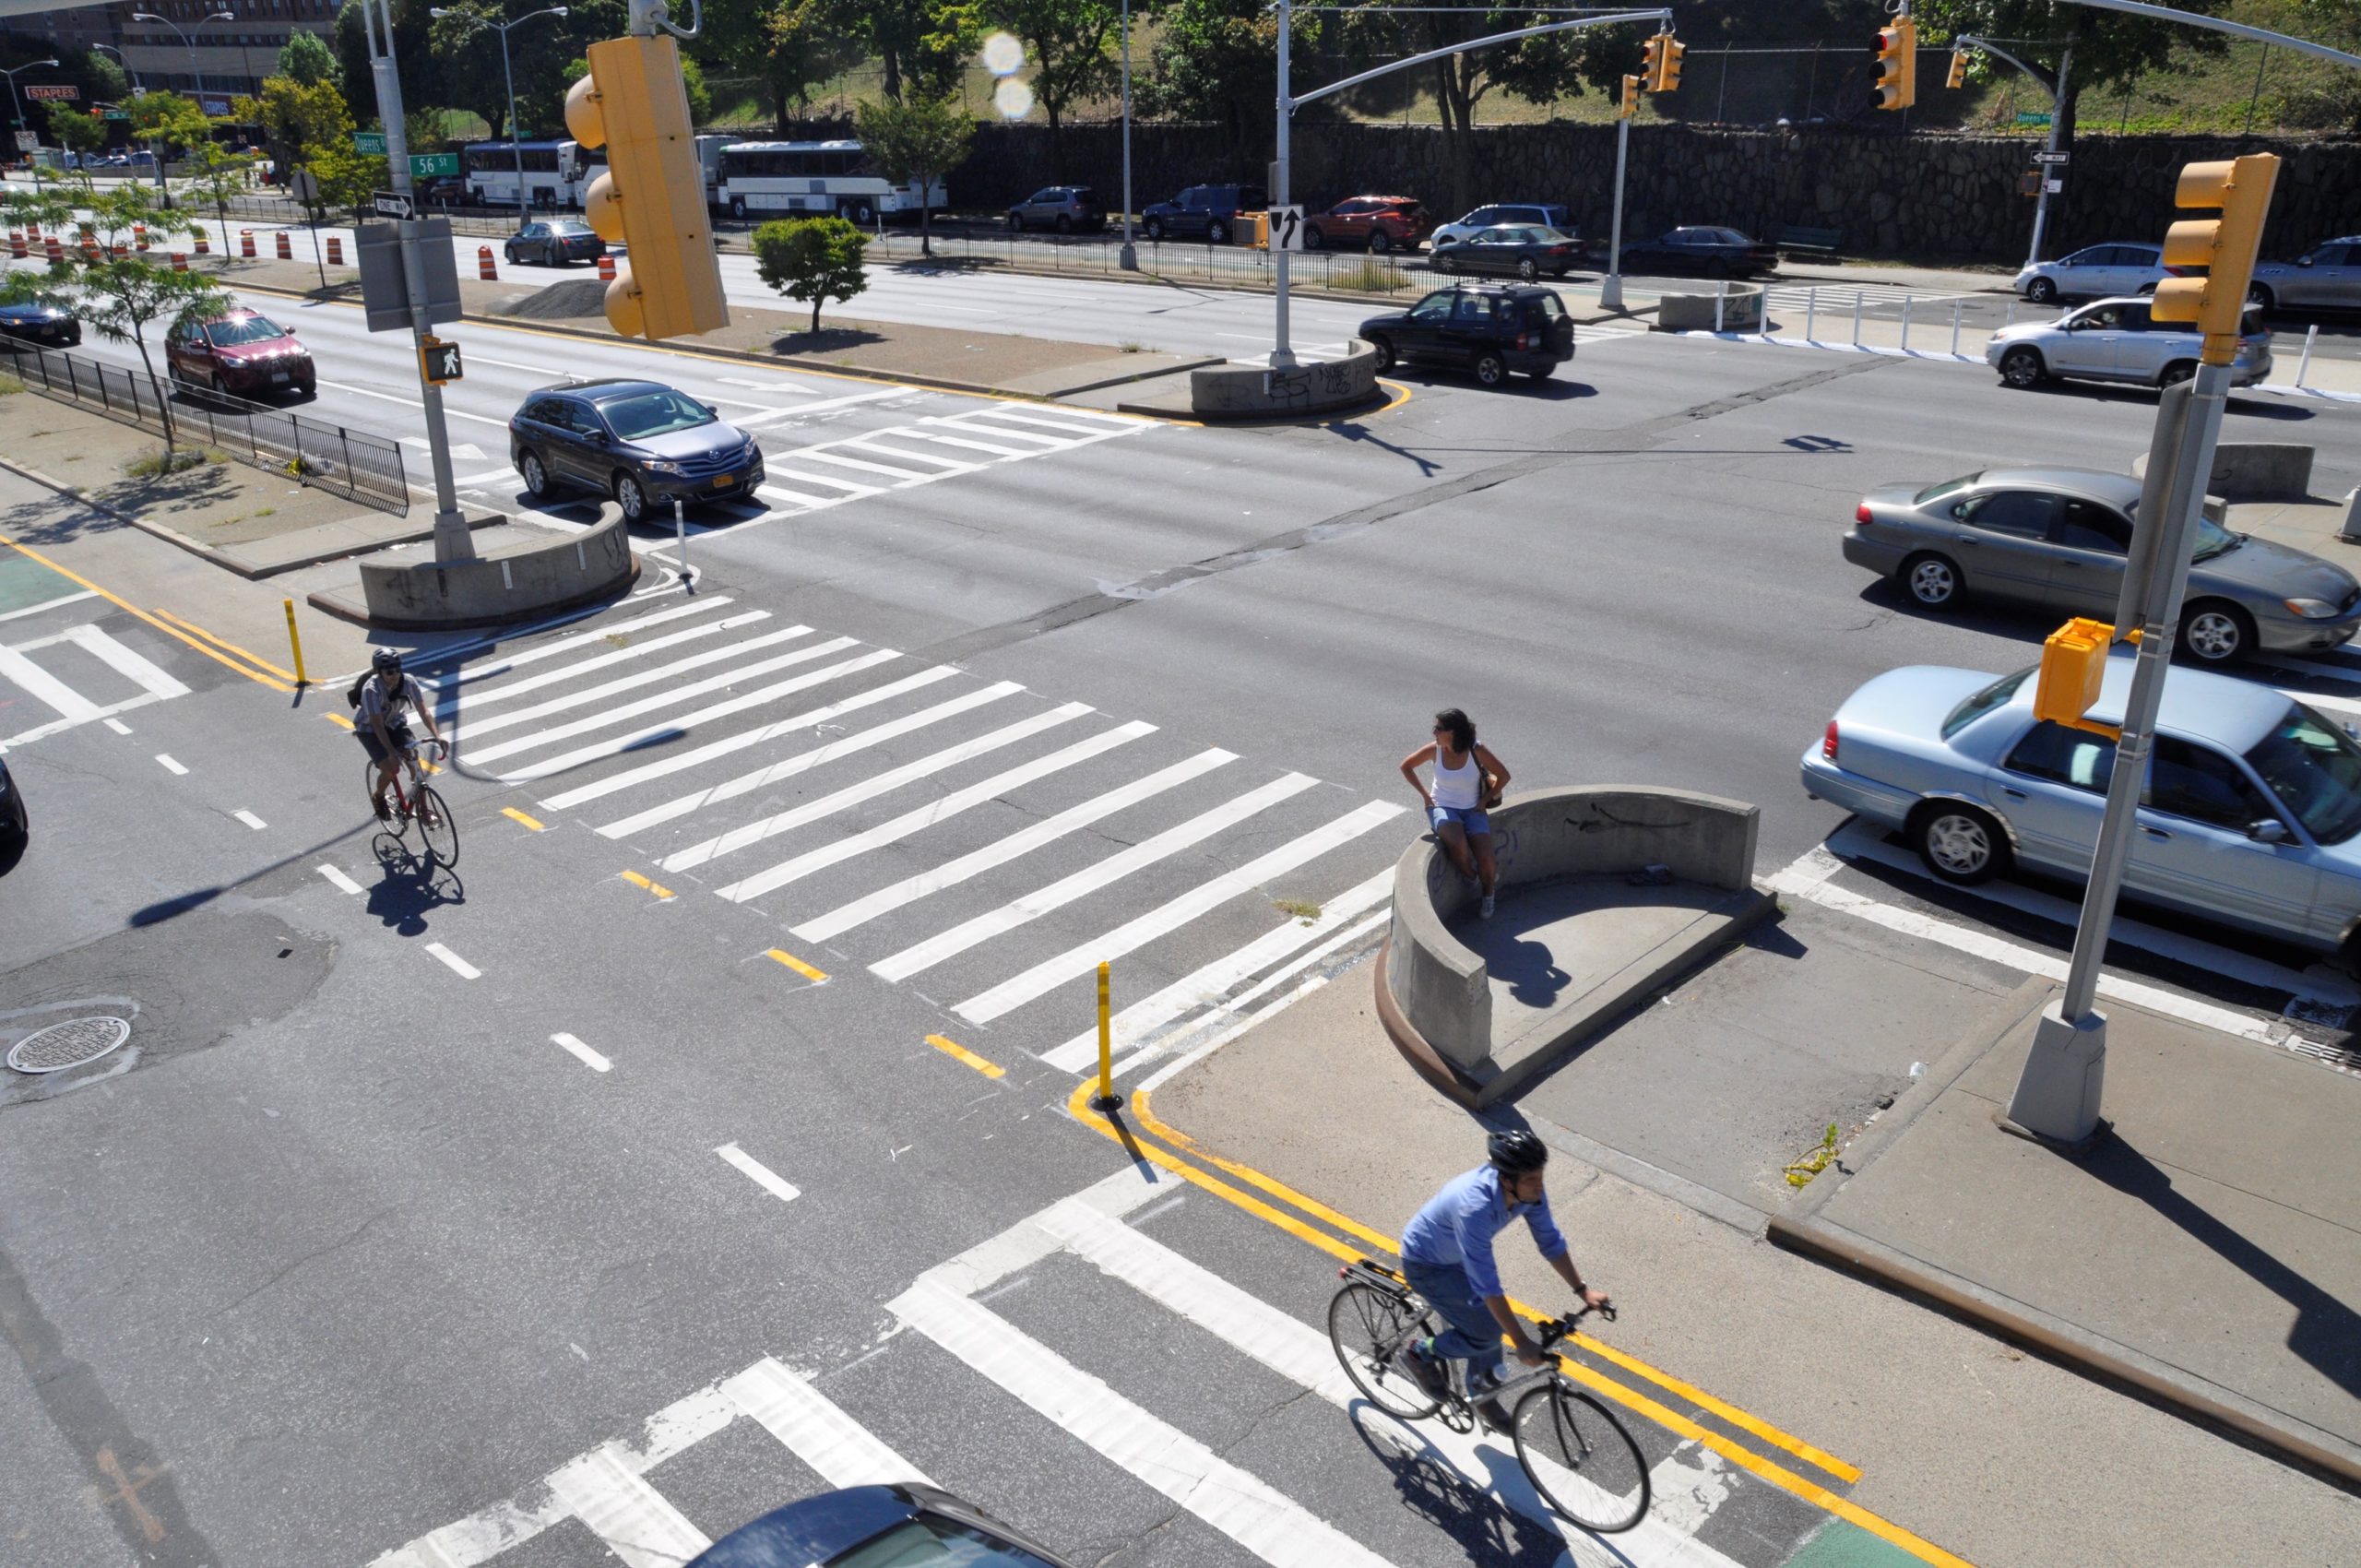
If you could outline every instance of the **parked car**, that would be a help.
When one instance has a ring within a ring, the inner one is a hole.
[[[2202,671],[2177,671],[2165,684],[2155,742],[2125,873],[2125,892],[2146,901],[2355,961],[2354,932],[2361,919],[2361,742],[2310,707],[2269,686]],[[2078,882],[2087,876],[2117,749],[2111,737],[2034,718],[2035,667],[1996,679],[1988,672],[1922,665],[1888,671],[1854,691],[1800,760],[1804,790],[1906,837],[1936,876],[1959,884],[1979,884],[2018,864]],[[2091,719],[2120,722],[2134,659],[2110,658]]]
[[[170,329],[165,343],[168,376],[177,386],[196,387],[257,399],[286,391],[312,397],[316,391],[316,371],[312,357],[291,331],[255,310],[237,308],[220,315],[185,320]]]
[[[1006,218],[1011,232],[1021,232],[1029,227],[1050,229],[1061,233],[1104,229],[1108,217],[1107,208],[1092,187],[1075,185],[1047,186],[1009,208]]]
[[[1578,246],[1572,236],[1548,228],[1501,226],[1477,231],[1461,239],[1435,244],[1430,253],[1430,266],[1439,272],[1506,272],[1529,280],[1543,274],[1563,278],[1579,261]]]
[[[506,259],[512,266],[528,258],[546,266],[564,266],[577,260],[594,260],[606,254],[606,243],[587,222],[575,220],[553,220],[528,221],[505,242]]]
[[[0,304],[0,336],[44,346],[69,347],[80,343],[82,334],[78,319],[65,307],[34,302]]]
[[[1895,579],[1923,609],[1948,612],[1971,595],[2017,602],[2059,613],[2113,619],[2142,493],[2142,482],[2126,475],[2068,468],[1992,469],[1930,486],[1882,485],[1862,499],[1841,547],[1846,561]],[[2318,651],[2343,645],[2361,625],[2361,581],[2342,566],[2284,545],[2230,531],[2214,515],[2200,515],[2179,634],[2179,652],[2192,662],[2216,666],[2260,651]]]
[[[2034,263],[2020,270],[2011,285],[2017,292],[2035,303],[2048,303],[2062,298],[2092,298],[2152,292],[2157,284],[2177,272],[2161,262],[2161,246],[2153,244],[2113,243],[2089,246],[2054,261]]]
[[[552,499],[570,488],[614,497],[630,523],[645,521],[651,508],[677,497],[689,504],[749,495],[764,481],[763,452],[753,437],[719,419],[715,409],[662,383],[630,379],[605,379],[556,386],[531,393],[510,422],[512,461],[535,501]]]
[[[1419,204],[1410,197],[1362,196],[1341,201],[1325,212],[1306,217],[1302,240],[1306,250],[1361,246],[1379,254],[1399,249],[1414,249],[1429,232],[1432,223]]]
[[[1578,237],[1570,208],[1555,204],[1496,204],[1477,208],[1455,220],[1437,227],[1430,237],[1430,246],[1469,236],[1479,230],[1505,225],[1550,228],[1572,237]]]
[[[8,770],[4,758],[0,758],[0,875],[12,871],[25,853],[30,838],[29,815],[20,788]]]
[[[1067,1561],[953,1495],[919,1482],[861,1486],[818,1494],[774,1511],[721,1538],[691,1562],[687,1568],[803,1568],[808,1565],[857,1563],[868,1568],[1073,1568]]]
[[[1776,269],[1780,256],[1775,245],[1757,240],[1735,229],[1706,226],[1675,228],[1655,241],[1636,243],[1623,247],[1621,268],[1625,273],[1691,273],[1741,278]]]
[[[2292,262],[2259,263],[2252,274],[2248,299],[2260,311],[2294,307],[2341,309],[2361,309],[2361,236],[2349,236],[2325,242]]]
[[[1426,295],[1406,313],[1372,317],[1361,323],[1358,335],[1377,349],[1381,372],[1399,362],[1421,362],[1467,369],[1485,386],[1501,386],[1513,371],[1544,380],[1574,354],[1573,322],[1555,291],[1533,286],[1468,284],[1440,289]]]
[[[2190,377],[2197,368],[2203,339],[2192,325],[2154,322],[2148,297],[2101,300],[2047,322],[2020,322],[1993,333],[1984,355],[2007,385],[2024,390],[2058,377],[2165,386]],[[2245,386],[2262,381],[2272,368],[2270,334],[2251,309],[2244,321],[2239,348],[2231,368],[2233,386]]]
[[[1142,212],[1142,229],[1153,242],[1171,237],[1204,238],[1213,244],[1228,244],[1233,235],[1240,213],[1267,210],[1268,202],[1263,188],[1245,184],[1204,184],[1186,188],[1169,201],[1151,204]]]

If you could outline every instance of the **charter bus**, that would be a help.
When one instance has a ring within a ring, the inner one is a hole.
[[[481,206],[515,206],[517,201],[517,165],[521,154],[527,205],[538,208],[579,208],[590,182],[602,171],[604,158],[572,140],[526,140],[519,143],[497,141],[469,144],[462,152],[461,169],[470,200]]]
[[[919,211],[922,201],[916,184],[893,184],[872,170],[860,143],[851,139],[812,142],[740,142],[722,148],[717,202],[737,219],[783,213],[834,213],[861,224],[872,223],[881,214]],[[939,180],[929,184],[923,205],[936,209],[944,206],[944,187]]]

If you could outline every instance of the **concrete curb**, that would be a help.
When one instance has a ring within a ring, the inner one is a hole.
[[[2361,1496],[2361,1449],[2198,1376],[1958,1277],[1831,1222],[1774,1216],[1765,1235],[1774,1244],[1923,1304],[2089,1379],[2221,1435],[2351,1493]]]

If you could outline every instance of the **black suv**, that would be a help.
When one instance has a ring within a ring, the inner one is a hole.
[[[1245,184],[1208,184],[1188,187],[1170,201],[1151,204],[1142,211],[1142,228],[1152,242],[1170,237],[1201,237],[1215,244],[1228,244],[1235,231],[1240,213],[1267,210],[1268,201],[1263,188]]]
[[[1542,287],[1466,284],[1432,291],[1406,313],[1370,318],[1361,324],[1358,335],[1378,350],[1381,372],[1400,362],[1421,362],[1469,369],[1485,386],[1501,386],[1513,370],[1543,380],[1574,355],[1573,323],[1557,292]]]
[[[748,496],[764,481],[763,454],[754,438],[718,419],[714,409],[668,386],[647,381],[615,379],[585,382],[535,391],[510,422],[513,463],[537,503],[570,487],[614,496],[630,524],[645,521],[651,507],[677,496],[686,503]]]

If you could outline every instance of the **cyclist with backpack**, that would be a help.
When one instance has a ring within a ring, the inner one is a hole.
[[[433,710],[416,679],[404,673],[401,655],[392,648],[377,648],[372,659],[372,673],[362,676],[348,692],[348,699],[355,707],[355,733],[377,768],[374,790],[374,810],[381,822],[393,820],[386,794],[394,782],[400,757],[417,743],[406,719],[409,713],[417,713],[436,742],[444,743]]]
[[[1399,1253],[1407,1284],[1450,1324],[1450,1332],[1406,1344],[1393,1362],[1431,1398],[1442,1399],[1448,1388],[1446,1362],[1468,1362],[1467,1386],[1478,1415],[1496,1431],[1508,1432],[1513,1424],[1510,1413],[1489,1392],[1504,1381],[1501,1341],[1505,1337],[1523,1366],[1539,1367],[1548,1355],[1526,1331],[1508,1302],[1494,1263],[1492,1239],[1513,1220],[1523,1218],[1544,1257],[1584,1302],[1595,1309],[1609,1305],[1608,1294],[1585,1285],[1548,1210],[1543,1180],[1548,1146],[1532,1132],[1514,1128],[1491,1134],[1488,1143],[1489,1162],[1451,1180],[1414,1218],[1403,1233]]]

